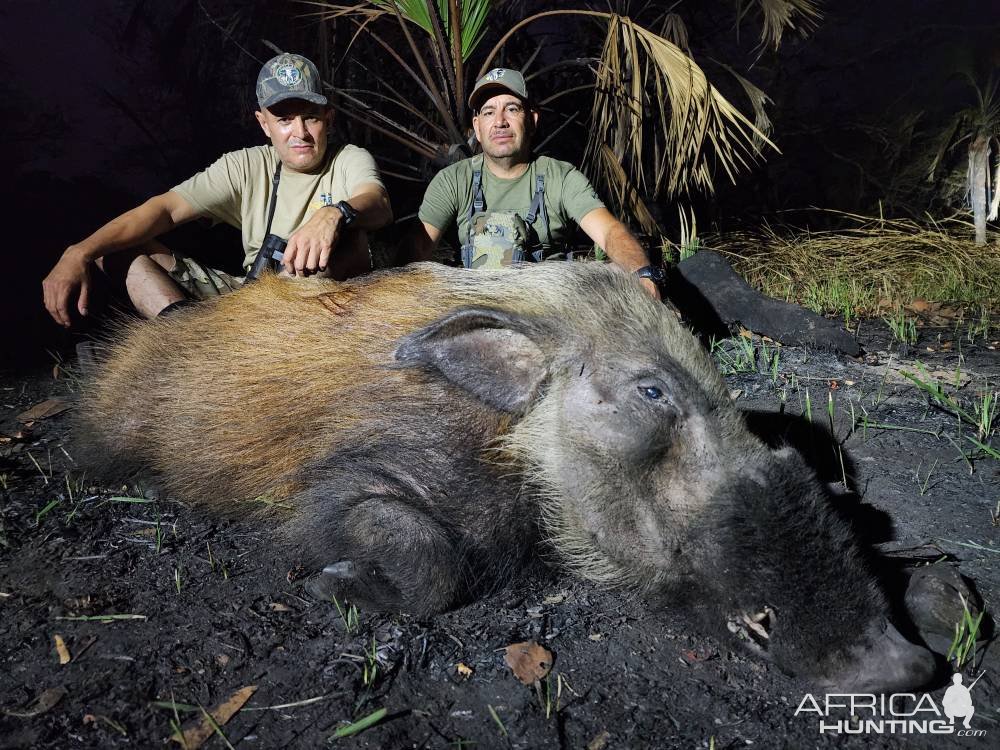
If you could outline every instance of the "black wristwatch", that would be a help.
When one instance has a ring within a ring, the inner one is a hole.
[[[649,279],[659,286],[663,284],[665,280],[665,273],[661,268],[650,265],[646,265],[634,271],[635,275],[641,278]]]
[[[344,226],[349,226],[358,218],[358,212],[346,201],[340,201],[333,205],[342,213]]]

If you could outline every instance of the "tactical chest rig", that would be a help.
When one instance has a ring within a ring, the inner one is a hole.
[[[526,216],[522,218],[517,212],[507,210],[489,211],[486,206],[482,182],[484,165],[481,161],[479,169],[474,170],[472,178],[472,190],[473,200],[467,213],[468,227],[467,238],[461,249],[463,267],[478,269],[497,268],[530,261],[535,262],[542,260],[546,245],[539,240],[535,245],[536,249],[531,250],[530,233],[536,220],[541,217],[546,239],[551,242],[549,223],[544,200],[544,175],[536,175],[534,193]]]

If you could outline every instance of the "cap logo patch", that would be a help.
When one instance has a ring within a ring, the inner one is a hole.
[[[300,70],[295,66],[291,64],[287,64],[277,68],[274,74],[277,81],[282,85],[288,87],[297,85],[301,80],[302,76]]]
[[[486,74],[485,78],[490,81],[496,81],[503,77],[505,72],[504,68],[497,68],[492,70]]]

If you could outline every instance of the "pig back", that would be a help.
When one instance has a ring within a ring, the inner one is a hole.
[[[502,424],[500,414],[445,383],[393,365],[393,351],[400,336],[438,317],[449,303],[443,284],[433,272],[384,272],[347,283],[268,276],[239,291],[165,318],[126,325],[106,345],[102,366],[84,387],[75,431],[84,462],[118,474],[142,467],[151,470],[165,491],[181,499],[224,505],[261,498],[281,501],[302,489],[303,469],[350,445],[418,444],[428,432],[454,444],[441,449],[470,450],[489,441]]]

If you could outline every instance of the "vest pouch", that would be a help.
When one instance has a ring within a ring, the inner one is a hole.
[[[482,211],[474,214],[471,220],[471,243],[462,248],[463,264],[466,268],[479,269],[492,269],[510,266],[534,259],[528,250],[529,230],[527,223],[518,213],[510,211]]]

